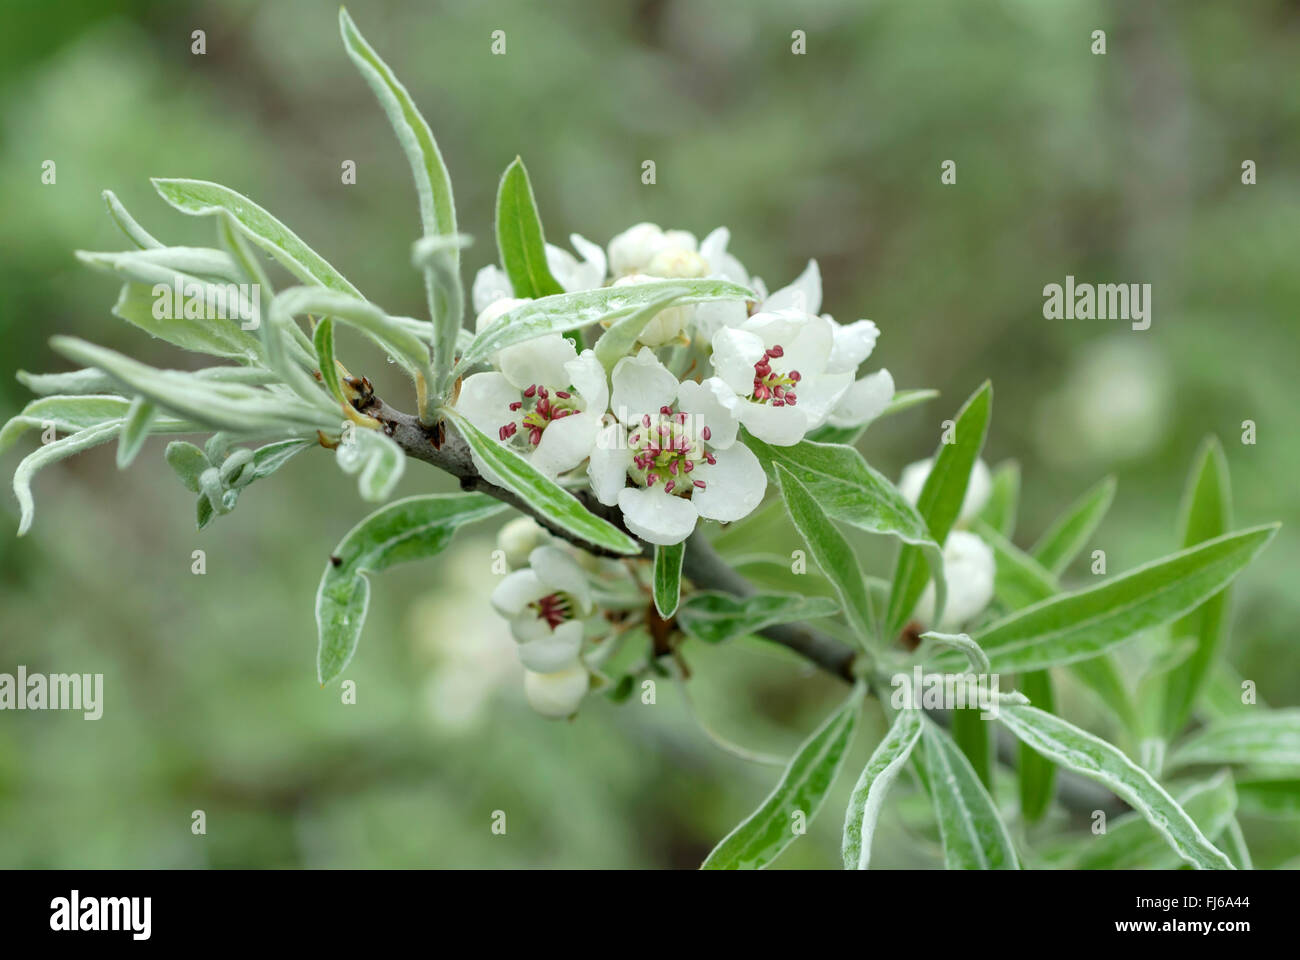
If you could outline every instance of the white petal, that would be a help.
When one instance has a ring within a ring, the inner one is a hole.
[[[741,301],[710,301],[694,305],[690,323],[694,335],[709,341],[717,332],[725,327],[739,326],[748,316],[746,304]]]
[[[712,338],[712,363],[716,374],[740,397],[752,394],[755,372],[754,368],[764,355],[765,344],[758,334],[742,328],[727,327],[717,331]]]
[[[581,464],[590,454],[601,428],[600,413],[578,413],[553,421],[544,430],[540,441],[531,453],[530,462],[542,472],[552,478]]]
[[[611,409],[620,420],[629,425],[635,424],[645,414],[657,414],[661,407],[671,405],[677,396],[678,380],[656,357],[648,347],[643,347],[637,355],[620,359],[612,372],[613,387]]]
[[[787,446],[799,443],[811,425],[801,405],[776,407],[771,405],[745,401],[739,407],[741,421],[749,432],[759,439],[776,446]]]
[[[495,360],[497,367],[511,382],[522,390],[533,384],[562,389],[570,385],[570,378],[564,366],[578,356],[573,342],[558,334],[548,334],[502,349]]]
[[[523,614],[530,604],[554,591],[542,582],[534,571],[529,568],[509,573],[497,586],[490,597],[490,604],[503,616],[510,620]]]
[[[647,489],[637,488],[626,488],[619,492],[618,504],[622,512],[624,521],[631,532],[650,543],[661,545],[671,545],[682,541],[693,531],[698,515],[697,510],[690,501],[675,495],[664,493],[661,488],[652,487]]]
[[[922,491],[933,465],[932,457],[906,465],[896,486],[905,499],[915,506]]]
[[[492,438],[497,438],[500,427],[516,418],[516,414],[509,409],[509,405],[521,399],[520,391],[500,373],[493,371],[471,375],[462,382],[460,393],[455,406],[472,424]]]
[[[701,517],[726,522],[738,520],[753,511],[763,499],[767,482],[762,466],[753,452],[741,442],[717,453],[714,464],[702,463],[691,474],[704,481],[706,486],[693,492],[692,499]]]
[[[819,269],[815,260],[810,260],[802,274],[791,284],[773,293],[762,302],[762,311],[793,310],[814,314],[820,313],[822,297],[822,287]]]
[[[685,230],[669,230],[664,232],[665,246],[681,248],[693,252],[698,251],[699,244],[694,234]]]
[[[854,373],[860,365],[872,352],[879,336],[879,328],[870,320],[859,320],[851,324],[845,325],[833,324],[834,344],[825,370],[835,373],[845,372]]]
[[[804,412],[810,429],[824,422],[834,407],[854,382],[852,373],[831,374],[824,372],[815,376],[809,377],[797,385],[798,408]]]
[[[728,403],[732,397],[730,389],[718,377],[710,377],[702,383],[684,381],[679,385],[677,402],[679,410],[691,416],[697,436],[705,427],[709,430],[708,444],[715,450],[728,449],[735,441],[740,424]]]
[[[558,547],[551,545],[542,545],[530,553],[529,564],[540,580],[554,591],[569,593],[578,603],[582,614],[591,613],[592,597],[586,574],[573,556]]]
[[[506,313],[518,306],[529,302],[529,298],[500,297],[492,300],[477,313],[475,329],[476,333],[480,333]]]
[[[657,224],[641,222],[616,236],[610,241],[608,261],[610,271],[616,276],[623,276],[641,271],[665,244],[664,232]]]
[[[726,254],[727,248],[730,238],[730,230],[723,226],[719,226],[709,233],[700,244],[699,253],[712,264]]]
[[[598,417],[604,413],[608,406],[609,390],[605,370],[596,358],[593,350],[587,348],[576,359],[566,363],[565,368],[568,380],[583,401],[583,410]]]
[[[580,265],[576,257],[569,252],[550,243],[546,243],[545,252],[547,267],[554,279],[568,292],[580,289],[575,284],[575,279],[579,272]]]
[[[972,469],[967,488],[958,519],[958,524],[967,525],[974,521],[987,503],[992,493],[992,477],[987,464],[981,459],[977,459]]]
[[[525,672],[524,687],[526,697],[531,707],[541,715],[557,719],[570,716],[576,711],[589,686],[589,675],[587,669],[580,662],[561,670],[545,674],[529,671]]]
[[[828,418],[828,423],[838,427],[847,427],[863,425],[869,423],[881,415],[891,402],[895,391],[893,378],[887,369],[882,369],[856,381],[840,398]]]
[[[472,285],[472,302],[475,313],[479,314],[496,300],[513,298],[514,294],[507,273],[496,265],[488,265],[478,270]]]
[[[601,247],[578,234],[570,234],[570,242],[573,247],[584,260],[584,269],[586,273],[586,279],[593,281],[586,289],[603,286],[607,271],[607,260],[605,252]]]
[[[520,661],[528,671],[543,674],[552,673],[566,668],[575,662],[580,651],[583,637],[582,623],[576,620],[562,623],[553,630],[548,630],[546,635],[520,645],[517,652]]]
[[[741,327],[760,335],[766,347],[781,345],[784,356],[773,361],[773,368],[782,371],[798,370],[805,379],[821,374],[825,370],[834,342],[833,324],[821,317],[792,311],[771,312],[764,311],[748,319]]]
[[[627,442],[627,432],[619,423],[613,423],[604,428],[599,434],[590,455],[588,467],[588,480],[597,500],[607,506],[617,505],[620,492],[626,487],[627,473],[632,461],[632,454]]]

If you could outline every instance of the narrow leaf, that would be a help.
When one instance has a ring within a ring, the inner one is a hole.
[[[21,461],[15,471],[13,479],[13,487],[21,512],[18,536],[25,535],[30,528],[34,515],[34,502],[31,491],[31,482],[35,473],[43,467],[110,440],[120,431],[120,421],[111,421],[78,432],[41,446]]]
[[[483,494],[422,495],[397,501],[369,515],[345,535],[326,564],[316,596],[316,619],[319,633],[318,676],[322,685],[338,676],[353,657],[368,610],[370,587],[366,574],[381,571],[397,563],[435,555],[445,548],[460,525],[485,518],[505,508],[501,503]]]
[[[927,718],[923,723],[924,751],[928,782],[944,851],[945,864],[948,869],[1019,869],[1019,864],[1011,839],[992,799],[965,756],[947,734]]]
[[[826,514],[819,503],[809,492],[784,466],[777,464],[775,468],[779,489],[793,523],[808,547],[814,561],[835,588],[850,626],[864,649],[870,649],[876,634],[871,600],[858,559],[851,545]]]
[[[722,840],[702,863],[702,869],[753,869],[767,866],[796,839],[795,818],[798,814],[804,826],[812,822],[841,769],[857,726],[863,689],[860,684],[855,686],[847,700],[801,745],[775,788],[758,809]]]
[[[1185,740],[1168,758],[1169,769],[1197,764],[1243,764],[1300,767],[1300,708],[1273,710],[1257,708],[1252,713],[1216,721]]]
[[[664,297],[614,322],[597,340],[594,347],[594,353],[606,371],[610,373],[618,360],[632,352],[638,338],[648,323],[675,300],[687,294],[684,287],[675,287],[666,292]]]
[[[1086,545],[1107,512],[1113,500],[1116,488],[1115,476],[1107,476],[1075,502],[1042,536],[1030,552],[1044,568],[1059,576]]]
[[[146,231],[131,215],[111,190],[104,190],[101,195],[106,204],[110,217],[128,239],[141,249],[159,248],[164,245]]]
[[[1115,747],[1057,717],[1031,706],[1005,705],[1000,709],[998,719],[1026,744],[1053,761],[1101,784],[1126,801],[1147,819],[1183,859],[1200,869],[1232,869],[1229,859],[1208,840],[1190,817],[1146,771],[1136,765]]]
[[[669,546],[656,545],[654,552],[653,577],[653,597],[656,608],[660,616],[666,620],[674,615],[679,604],[682,567],[686,545],[685,541]]]
[[[475,456],[510,490],[538,510],[549,520],[588,543],[622,554],[636,554],[641,551],[637,541],[602,518],[588,511],[579,501],[517,454],[481,432],[454,409],[444,407],[441,413],[451,420]]]
[[[889,730],[874,751],[860,775],[850,798],[843,831],[842,854],[845,869],[866,870],[869,865],[872,839],[886,795],[910,755],[922,732],[922,714],[919,710],[904,709],[897,713]]]
[[[989,499],[980,514],[980,519],[985,522],[1004,537],[1010,539],[1014,532],[1016,526],[1021,478],[1019,462],[1012,460],[1000,464],[992,473],[992,488]]]
[[[564,288],[553,278],[547,263],[544,234],[530,180],[521,158],[517,157],[507,168],[501,179],[497,196],[496,217],[497,242],[502,263],[516,297],[533,299],[564,293]]]
[[[1022,817],[1028,822],[1039,821],[1050,806],[1055,791],[1056,765],[1050,760],[1031,748],[1022,741],[1018,743],[1017,761],[1018,783]],[[1048,713],[1056,713],[1054,689],[1050,671],[1029,671],[1021,675],[1018,686],[1033,705]]]
[[[152,423],[157,413],[157,408],[149,401],[140,396],[132,401],[126,417],[123,422],[117,449],[116,464],[119,469],[125,469],[136,457],[150,433]]]

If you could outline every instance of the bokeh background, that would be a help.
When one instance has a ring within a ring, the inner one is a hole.
[[[835,317],[875,319],[883,332],[874,358],[904,387],[938,387],[942,398],[872,427],[861,448],[889,476],[933,450],[940,424],[985,377],[996,385],[988,461],[1019,460],[1024,479],[1018,539],[1024,547],[1079,493],[1110,471],[1119,477],[1118,501],[1096,538],[1116,572],[1170,551],[1183,479],[1201,437],[1217,433],[1230,461],[1239,525],[1281,519],[1289,525],[1239,582],[1228,658],[1270,704],[1300,703],[1297,389],[1300,192],[1300,2],[1011,0],[913,3],[662,0],[617,2],[355,2],[356,22],[411,90],[437,134],[452,173],[471,270],[495,258],[490,224],[498,175],[518,152],[527,160],[550,240],[578,232],[601,243],[640,219],[703,233],[727,224],[734,254],[775,289],[817,257]],[[442,557],[382,574],[356,662],[357,705],[315,684],[313,591],[329,549],[368,509],[328,455],[305,453],[199,534],[192,499],[162,462],[163,440],[154,440],[127,472],[117,472],[109,445],[39,475],[35,529],[24,539],[0,535],[0,670],[104,672],[105,716],[95,723],[70,714],[0,714],[0,866],[691,866],[766,794],[778,771],[721,754],[692,722],[678,690],[664,682],[654,707],[590,699],[574,723],[546,723],[524,705],[510,638],[486,606],[493,529],[467,530]],[[390,312],[420,315],[424,298],[408,257],[418,227],[409,172],[378,107],[340,48],[334,2],[4,2],[0,41],[0,417],[12,416],[28,398],[12,372],[67,369],[46,345],[54,332],[74,333],[167,367],[197,362],[109,316],[117,284],[78,265],[73,249],[123,249],[99,196],[108,187],[164,242],[212,245],[211,222],[174,215],[151,191],[149,175],[216,179],[270,208]],[[685,651],[696,709],[711,727],[755,750],[787,754],[836,700],[836,684],[757,644]],[[1152,283],[1153,328],[1136,334],[1122,321],[1044,321],[1042,287],[1069,274],[1082,281]],[[935,844],[901,806],[886,813],[875,864],[936,866]],[[849,778],[781,867],[835,866]],[[1246,821],[1258,865],[1295,863],[1300,833],[1292,822]],[[779,524],[760,524],[739,547],[789,552],[793,536]],[[449,489],[443,477],[412,464],[400,494]],[[864,541],[865,562],[887,571],[892,544]],[[16,504],[0,495],[0,528],[16,529]],[[882,721],[874,716],[852,762],[864,760]],[[1107,31],[1107,55],[1089,54],[1092,30]],[[207,812],[208,835],[191,836],[192,810]],[[495,29],[507,31],[507,55],[489,55]],[[957,162],[957,185],[940,185],[942,161]],[[1258,185],[1241,184],[1241,161],[1256,161]],[[190,53],[192,30],[206,30],[207,55]],[[507,836],[488,830],[495,809],[507,811]],[[192,550],[206,550],[207,575],[191,574]],[[791,55],[794,29],[807,31],[807,55]],[[340,184],[341,162],[357,162],[357,184]],[[1083,698],[1068,708],[1083,723],[1097,718]],[[657,185],[640,183],[644,159],[656,160]],[[1258,424],[1257,445],[1239,442],[1245,419]],[[57,184],[40,183],[45,159],[57,161]],[[7,474],[36,435],[6,456]]]

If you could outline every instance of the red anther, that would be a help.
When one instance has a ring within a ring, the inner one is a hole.
[[[510,402],[509,407],[510,411],[514,412],[519,410],[523,405],[522,401],[515,401],[511,403]]]
[[[555,397],[562,399],[570,399],[572,395],[570,392],[557,390],[555,393]]]
[[[669,466],[669,470],[670,474],[676,476],[678,472],[678,461],[674,460]]]
[[[801,374],[796,370],[792,370],[788,372],[787,377],[793,382],[799,382],[801,379]]]
[[[547,389],[543,386],[538,386],[538,396],[544,399],[549,396]]]
[[[675,486],[675,480],[669,480],[666,484],[664,489],[666,493],[671,493]]]
[[[558,420],[577,412],[570,408],[560,410],[556,413],[553,419]]]
[[[706,451],[704,455],[708,464],[712,465],[716,465],[716,457],[712,454]]]
[[[679,412],[676,415],[677,422],[684,425],[687,421],[687,414],[684,412]]]
[[[640,439],[640,434],[634,434],[631,438],[630,442],[634,444],[638,443]]]
[[[766,355],[770,357],[777,358],[782,357],[784,352],[782,347],[779,345],[774,345],[774,346],[766,350]]]
[[[666,406],[661,406],[659,412],[664,415],[670,415],[671,411],[670,407]]]
[[[774,407],[781,407],[785,405],[784,401],[779,399],[774,399],[771,405]]]
[[[651,418],[649,414],[644,414],[642,418],[642,423],[644,427],[649,428],[651,425]]]
[[[507,426],[503,426],[499,428],[498,437],[499,441],[504,441],[508,439],[509,435],[508,431]]]
[[[697,479],[692,482],[694,486],[700,489],[706,489],[706,481]]]
[[[775,397],[780,398],[784,397],[784,388],[778,384],[773,389],[773,393]]]
[[[536,394],[538,389],[536,384],[533,384],[524,390],[524,396],[528,398],[533,398]]]
[[[700,433],[701,438],[705,441],[710,440],[711,436],[711,431],[708,426],[704,426]]]
[[[786,392],[784,399],[787,404],[792,406],[796,405],[797,399],[797,395],[792,392]]]
[[[653,486],[658,478],[657,474],[651,472],[647,473],[646,482],[647,487]]]
[[[685,460],[683,466],[684,471],[688,473],[694,469],[694,462],[690,460]]]
[[[529,442],[535,446],[539,444],[542,437],[542,429],[534,427],[530,430],[529,437]]]

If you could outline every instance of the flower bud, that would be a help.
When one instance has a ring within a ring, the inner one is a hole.
[[[935,589],[933,583],[928,584],[918,603],[915,615],[925,626],[942,631],[955,630],[985,609],[993,597],[996,565],[993,550],[978,536],[967,531],[955,530],[949,534],[942,551],[947,593],[946,604],[940,621],[934,622]]]
[[[571,666],[556,672],[543,674],[526,671],[524,683],[525,695],[531,707],[541,715],[551,718],[565,718],[575,713],[589,686],[589,675],[585,666],[578,661]]]
[[[710,270],[708,262],[698,253],[693,250],[681,247],[668,247],[657,253],[646,267],[646,273],[658,278],[702,278],[708,276]]]
[[[518,569],[527,565],[530,553],[536,548],[550,543],[552,538],[542,527],[529,517],[518,517],[502,527],[497,536],[497,547],[504,552],[507,564],[512,569]]]
[[[616,277],[639,272],[646,266],[665,243],[665,232],[656,224],[644,222],[635,225],[612,239],[609,245],[609,266],[612,274]]]
[[[684,331],[693,306],[671,307],[658,313],[646,325],[638,337],[638,342],[651,347],[657,347],[675,340]],[[615,282],[614,286],[626,286],[652,282],[661,278],[638,273],[623,277]]]

